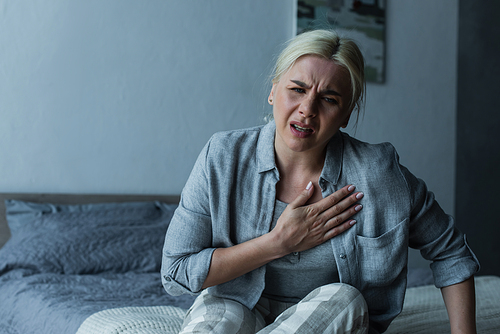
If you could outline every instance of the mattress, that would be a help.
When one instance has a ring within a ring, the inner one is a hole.
[[[397,333],[433,333],[437,334],[444,333],[450,333],[449,322],[443,299],[440,290],[431,285],[425,285],[408,289],[405,298],[404,306],[402,312],[393,322],[386,333],[394,334]],[[480,276],[475,278],[476,294],[476,307],[477,333],[500,333],[500,277],[492,276]]]
[[[94,314],[85,320],[76,334],[110,334],[121,333],[125,334],[140,333],[150,334],[163,333],[178,333],[186,310],[180,308],[168,306],[158,307],[136,307],[105,310]],[[440,290],[431,285],[409,288],[406,295],[403,311],[393,322],[386,333],[404,333],[408,334],[419,333],[450,333],[449,323],[445,307]],[[500,333],[500,278],[495,276],[476,277],[477,311],[477,327],[478,333]]]

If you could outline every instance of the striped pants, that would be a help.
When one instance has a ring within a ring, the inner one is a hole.
[[[368,319],[368,311],[366,303],[359,291],[349,285],[338,283],[318,287],[297,304],[279,302],[267,299],[262,297],[254,309],[250,310],[236,301],[212,296],[205,291],[196,299],[186,316],[180,334],[190,333],[251,334],[281,333],[285,334],[296,333],[312,334],[323,333],[367,333],[369,328]]]

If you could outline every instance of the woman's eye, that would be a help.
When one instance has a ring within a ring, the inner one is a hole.
[[[298,93],[304,93],[305,91],[304,89],[300,88],[292,88],[292,90]]]
[[[338,101],[332,98],[324,97],[326,98],[324,98],[326,102],[333,104],[338,104]]]

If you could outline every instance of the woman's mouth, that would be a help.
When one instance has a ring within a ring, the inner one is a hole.
[[[301,132],[312,133],[313,131],[314,130],[310,128],[306,128],[296,125],[298,124],[292,124],[291,126],[296,129],[296,130]]]
[[[290,129],[293,135],[300,138],[305,138],[310,136],[314,133],[314,129],[312,128],[301,126],[295,123],[291,123],[293,124],[290,124]]]

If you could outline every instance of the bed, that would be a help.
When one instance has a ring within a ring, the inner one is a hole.
[[[179,196],[84,195],[0,194],[0,248],[0,292],[0,333],[12,334],[47,333],[107,334],[116,333],[178,333],[184,315],[196,296],[170,296],[163,290],[159,273],[164,236]],[[409,285],[402,314],[393,323],[387,333],[449,333],[446,311],[439,290],[434,287],[428,270],[415,269],[409,271]],[[478,276],[476,282],[479,333],[500,333],[500,277]]]

